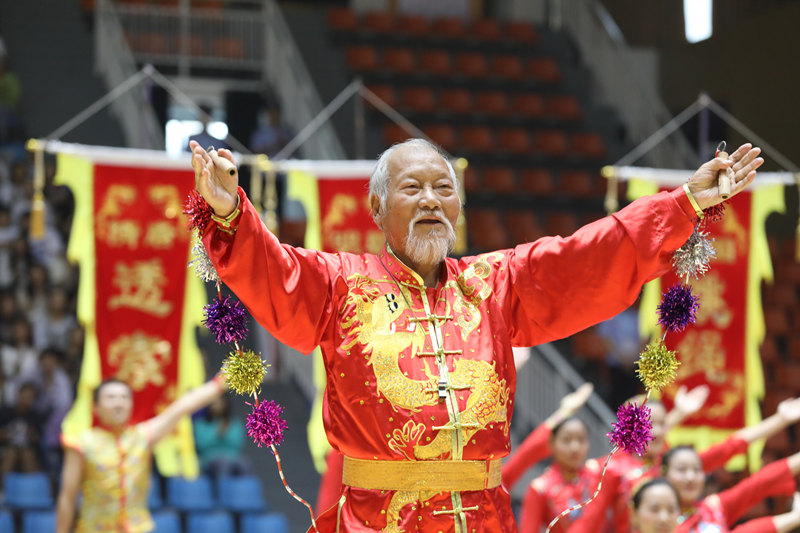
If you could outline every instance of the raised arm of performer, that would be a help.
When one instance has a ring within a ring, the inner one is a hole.
[[[700,410],[705,403],[710,393],[710,388],[706,385],[695,386],[690,392],[684,384],[678,390],[674,398],[674,402],[673,409],[669,411],[666,418],[665,427],[667,431],[672,428],[681,424],[684,420]]]
[[[732,533],[788,533],[800,526],[800,493],[796,492],[794,496],[792,507],[790,511],[782,514],[757,518],[749,521],[733,529]]]
[[[541,460],[549,456],[551,452],[549,443],[552,429],[564,420],[574,415],[588,400],[593,391],[593,384],[585,383],[562,398],[558,409],[535,429],[519,446],[515,448],[503,463],[502,472],[503,485],[510,491],[526,470]]]

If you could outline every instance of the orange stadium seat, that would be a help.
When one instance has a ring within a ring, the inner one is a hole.
[[[441,108],[451,112],[461,114],[469,113],[473,110],[472,95],[469,90],[462,88],[450,88],[448,89],[442,89],[440,96]]]
[[[572,147],[574,152],[582,156],[592,158],[605,158],[607,154],[605,144],[602,138],[599,134],[592,132],[583,132],[573,134],[572,139]]]
[[[485,54],[478,52],[464,52],[458,54],[456,57],[456,71],[461,74],[475,78],[480,78],[486,76],[488,73],[488,62]]]
[[[515,154],[527,154],[532,152],[531,140],[527,130],[519,127],[513,128],[504,128],[499,131],[498,138],[498,148],[503,151]]]
[[[532,242],[543,236],[544,232],[534,212],[526,210],[511,210],[506,213],[506,224],[513,244],[520,244],[528,242]]]
[[[482,181],[481,172],[479,168],[473,165],[469,165],[465,170],[464,175],[464,190],[468,193],[474,193],[479,191],[482,187]]]
[[[512,40],[518,43],[532,45],[537,43],[539,39],[538,33],[534,25],[530,23],[522,21],[511,21],[506,23],[504,30],[504,34]]]
[[[387,104],[392,107],[397,107],[398,101],[394,87],[390,85],[368,85],[367,88]]]
[[[212,44],[212,50],[214,55],[228,59],[244,59],[245,55],[244,48],[240,39],[235,37],[215,37]]]
[[[548,197],[554,195],[556,190],[552,173],[550,170],[543,168],[527,168],[520,171],[520,189],[531,194],[538,197]]]
[[[166,37],[160,33],[145,33],[140,35],[135,39],[136,45],[134,51],[138,53],[157,55],[165,54],[168,50],[167,41]]]
[[[198,35],[190,35],[185,42],[190,55],[195,57],[206,56],[206,44],[204,38]]]
[[[468,126],[463,128],[461,133],[462,145],[467,149],[478,152],[489,152],[495,149],[495,145],[494,138],[491,129],[486,126]]]
[[[434,20],[432,31],[433,35],[454,39],[460,39],[466,36],[466,27],[461,19],[452,17],[445,17]]]
[[[595,182],[601,178],[595,177],[587,171],[579,170],[564,170],[560,172],[559,179],[560,190],[568,196],[584,198],[593,196],[599,193],[599,184]]]
[[[522,79],[524,76],[524,69],[522,61],[518,56],[512,55],[498,55],[492,59],[492,73],[507,80],[516,81]]]
[[[505,92],[495,90],[493,91],[478,91],[475,100],[475,108],[481,112],[491,116],[501,116],[509,113],[509,105],[508,98]]]
[[[438,124],[429,126],[423,128],[424,133],[444,149],[448,151],[452,151],[458,146],[458,142],[455,131],[452,126],[445,124]]]
[[[386,68],[397,74],[411,74],[416,68],[416,61],[413,51],[407,48],[391,48],[383,51],[383,63]]]
[[[495,42],[501,39],[503,35],[500,25],[496,19],[478,19],[473,22],[471,28],[471,35],[483,41],[490,42]]]
[[[444,50],[425,50],[420,52],[419,61],[420,68],[425,72],[432,75],[441,76],[449,75],[452,71],[452,65],[450,53]]]
[[[543,97],[536,93],[529,93],[515,93],[512,98],[512,112],[521,114],[523,116],[529,118],[543,118],[545,115],[545,107]]]
[[[579,101],[576,97],[569,95],[551,96],[547,101],[547,114],[551,117],[566,121],[579,121],[582,117],[582,113]]]
[[[380,11],[366,13],[363,18],[363,26],[367,29],[377,34],[384,35],[390,34],[394,32],[396,23],[395,18],[391,13]]]
[[[375,47],[368,45],[355,45],[347,48],[346,53],[346,61],[349,67],[356,71],[361,71],[370,72],[378,69],[379,63],[378,53]]]
[[[483,181],[484,189],[493,192],[501,194],[514,194],[517,190],[516,178],[514,171],[508,167],[486,167],[483,172]]]
[[[406,140],[412,136],[403,128],[397,124],[393,123],[385,123],[382,128],[384,140],[387,145],[392,145]]]
[[[507,233],[505,228],[502,224],[496,211],[489,209],[480,209],[474,208],[469,210],[465,213],[470,241],[470,246],[479,250],[484,251],[496,250],[505,248],[508,243]]]
[[[781,336],[790,333],[790,327],[789,314],[786,309],[774,308],[764,308],[764,317],[766,328],[768,333]]]
[[[562,131],[558,130],[544,130],[534,133],[533,145],[534,151],[544,155],[555,157],[562,157],[567,155],[569,151],[569,147],[566,134]]]
[[[326,12],[326,20],[329,27],[335,30],[345,32],[355,32],[358,28],[359,23],[358,18],[354,11],[348,8],[329,8]]]
[[[427,18],[421,15],[403,15],[398,18],[396,26],[398,31],[404,34],[419,37],[427,36],[430,32],[430,24]]]
[[[418,87],[409,87],[401,91],[401,100],[403,107],[419,112],[433,112],[436,108],[436,99],[435,94],[432,88],[424,86]]]
[[[556,61],[551,58],[538,57],[540,58],[531,58],[528,63],[528,73],[537,81],[543,83],[549,83],[554,84],[561,83],[562,77],[560,70]]]
[[[550,235],[559,235],[563,237],[567,237],[573,233],[578,229],[579,225],[573,213],[569,211],[563,211],[561,212],[550,212],[545,215],[546,232]]]

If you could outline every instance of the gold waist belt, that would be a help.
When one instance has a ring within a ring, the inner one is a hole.
[[[375,490],[455,492],[466,491],[476,491],[498,487],[501,483],[501,460],[480,461],[474,460],[451,461],[367,460],[345,456],[343,466],[343,484],[357,488]]]

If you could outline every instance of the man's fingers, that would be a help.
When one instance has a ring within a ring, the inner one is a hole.
[[[752,143],[746,143],[737,148],[738,149],[731,154],[728,158],[735,162],[739,161],[743,157],[748,153],[752,147]]]
[[[742,180],[748,175],[758,169],[764,162],[763,158],[758,157],[751,161],[747,165],[735,172],[734,177],[737,182]]]
[[[216,150],[218,155],[223,157],[233,163],[235,163],[233,156],[231,151],[223,148],[223,149]]]
[[[760,148],[757,147],[750,150],[742,157],[737,161],[734,164],[731,168],[736,172],[754,160],[761,152]]]

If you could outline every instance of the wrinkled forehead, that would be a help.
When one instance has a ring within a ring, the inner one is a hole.
[[[387,159],[387,167],[390,183],[398,179],[409,176],[424,177],[431,179],[437,179],[441,177],[452,177],[448,164],[442,156],[432,148],[424,146],[416,146],[411,145],[398,147]]]

